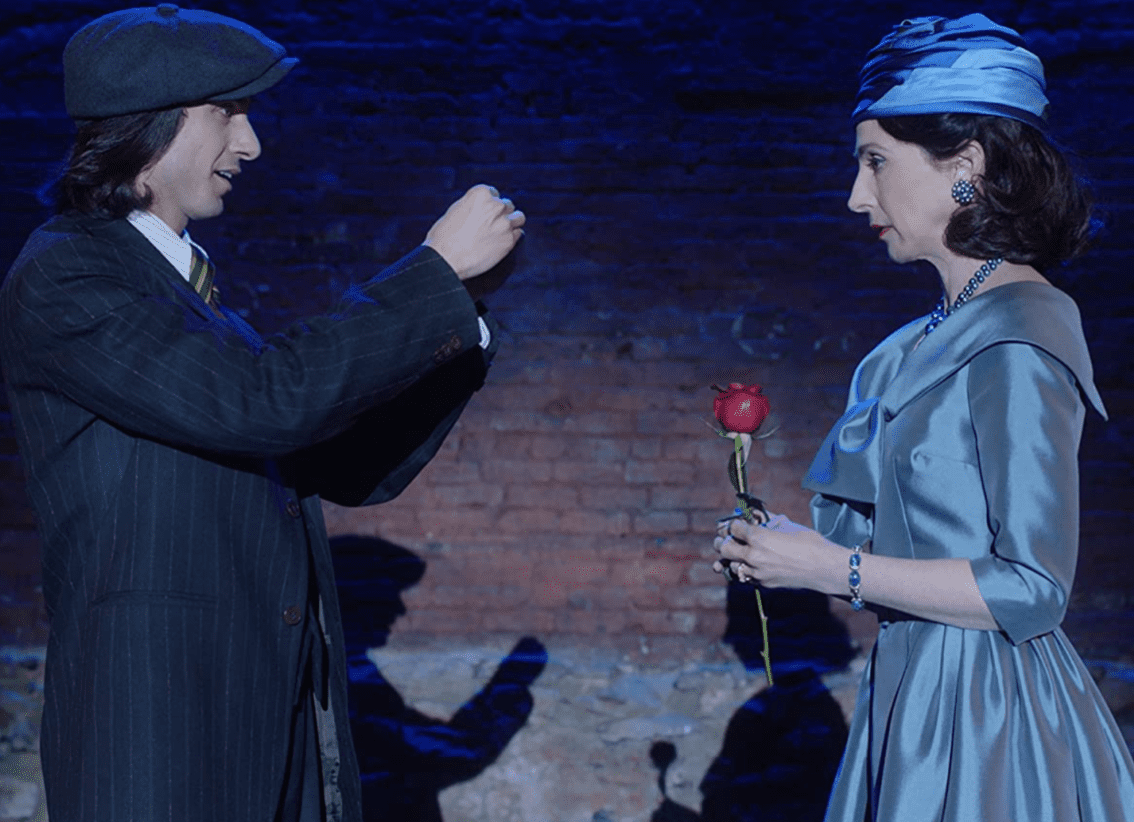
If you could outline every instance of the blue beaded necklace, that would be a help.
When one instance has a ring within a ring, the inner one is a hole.
[[[980,286],[1003,261],[1003,257],[989,260],[980,267],[959,294],[951,306],[946,306],[944,295],[933,310],[924,332],[926,336],[935,329],[941,322],[969,300]]]

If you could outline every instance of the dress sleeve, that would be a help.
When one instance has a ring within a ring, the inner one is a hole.
[[[872,505],[839,499],[816,493],[811,500],[810,507],[814,529],[827,539],[848,548],[861,544],[872,537]]]
[[[993,544],[988,555],[972,561],[972,569],[982,596],[997,622],[1014,645],[1056,629],[1064,617],[1076,565],[1079,527],[1077,456],[1085,409],[1074,375],[1061,363],[1034,345],[1006,342],[987,349],[970,361],[968,377],[969,403]]]

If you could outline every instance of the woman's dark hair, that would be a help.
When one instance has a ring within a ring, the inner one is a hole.
[[[984,152],[985,172],[977,178],[978,192],[972,205],[958,209],[947,226],[944,245],[952,251],[968,257],[988,259],[1000,257],[1046,270],[1087,250],[1092,234],[1092,198],[1086,184],[1076,177],[1063,153],[1033,126],[1008,118],[986,115],[946,113],[878,119],[880,126],[895,139],[919,145],[939,162],[957,156],[971,140],[980,144]]]
[[[57,213],[78,212],[95,217],[112,219],[124,217],[135,209],[146,209],[150,204],[153,196],[149,192],[139,195],[134,191],[134,182],[139,173],[162,155],[172,142],[180,126],[183,110],[179,108],[144,112],[93,120],[76,120],[77,133],[63,173],[54,186]]]

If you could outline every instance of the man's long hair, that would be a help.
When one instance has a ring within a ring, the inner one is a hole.
[[[137,113],[92,120],[76,120],[77,132],[62,175],[54,186],[57,213],[78,213],[105,219],[123,218],[133,210],[148,208],[152,201],[152,193],[145,191],[140,193],[135,190],[135,180],[141,172],[162,156],[174,139],[181,125],[183,108],[177,108]]]

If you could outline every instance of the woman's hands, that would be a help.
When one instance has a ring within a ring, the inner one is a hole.
[[[733,562],[732,571],[739,580],[756,582],[767,588],[804,588],[846,598],[848,591],[848,550],[782,515],[774,515],[765,525],[749,524],[739,517],[720,522],[714,544],[719,556],[713,567],[721,573],[726,562]],[[1000,630],[979,590],[969,561],[964,559],[909,559],[862,553],[861,566],[861,597],[870,604],[896,609],[929,620],[968,629]]]
[[[829,594],[846,593],[846,550],[822,537],[817,532],[793,522],[784,515],[773,515],[765,525],[750,524],[739,518],[728,519],[719,525],[714,545],[720,557],[713,565],[715,571],[723,572],[725,562],[733,562],[732,571],[743,582],[754,581],[768,588],[806,588]]]

